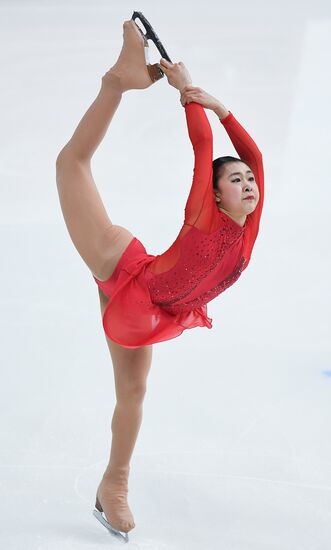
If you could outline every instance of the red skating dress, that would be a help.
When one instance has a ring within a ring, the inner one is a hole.
[[[239,156],[253,171],[259,190],[260,198],[254,211],[246,217],[245,225],[242,227],[226,214],[219,210],[215,201],[212,182],[213,138],[210,124],[202,105],[194,102],[184,105],[189,136],[194,150],[194,166],[193,179],[185,210],[184,223],[175,241],[168,250],[159,255],[148,254],[143,244],[134,236],[123,253],[113,273],[107,281],[101,281],[94,277],[96,282],[109,299],[102,320],[105,333],[109,338],[127,348],[135,348],[171,339],[180,335],[184,330],[199,327],[212,328],[212,320],[207,313],[207,303],[216,297],[234,283],[248,265],[254,243],[257,237],[264,198],[264,179],[262,155],[255,143],[231,112],[221,121]]]

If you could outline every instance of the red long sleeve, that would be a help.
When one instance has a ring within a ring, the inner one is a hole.
[[[193,102],[185,105],[185,110],[188,132],[194,151],[194,158],[193,179],[190,192],[185,207],[185,216],[184,223],[188,225],[193,225],[197,224],[203,230],[208,231],[209,225],[208,221],[215,212],[216,206],[212,188],[213,137],[211,127],[206,114],[202,106],[197,103]],[[198,219],[203,212],[203,219],[207,220],[207,224],[204,228]]]

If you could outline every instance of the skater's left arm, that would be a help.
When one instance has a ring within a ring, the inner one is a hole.
[[[252,230],[252,242],[254,241],[257,235],[264,201],[264,171],[262,154],[254,140],[234,116],[232,112],[228,112],[227,116],[223,117],[224,113],[221,108],[217,107],[215,111],[224,127],[241,160],[247,164],[253,172],[259,191],[259,200],[255,209],[252,213],[248,215],[249,222],[248,222]]]

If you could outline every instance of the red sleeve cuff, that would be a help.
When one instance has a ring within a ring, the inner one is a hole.
[[[228,122],[233,118],[234,118],[234,116],[232,112],[230,110],[229,113],[225,118],[221,120],[222,119],[219,119],[222,124],[226,124]]]

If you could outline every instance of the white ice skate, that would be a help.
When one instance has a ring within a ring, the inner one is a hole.
[[[105,526],[111,534],[120,540],[124,543],[130,542],[129,541],[128,533],[124,532],[122,532],[112,527],[112,525],[108,522],[98,499],[96,499],[96,502],[95,507],[93,511],[93,515],[99,520],[101,524]]]

